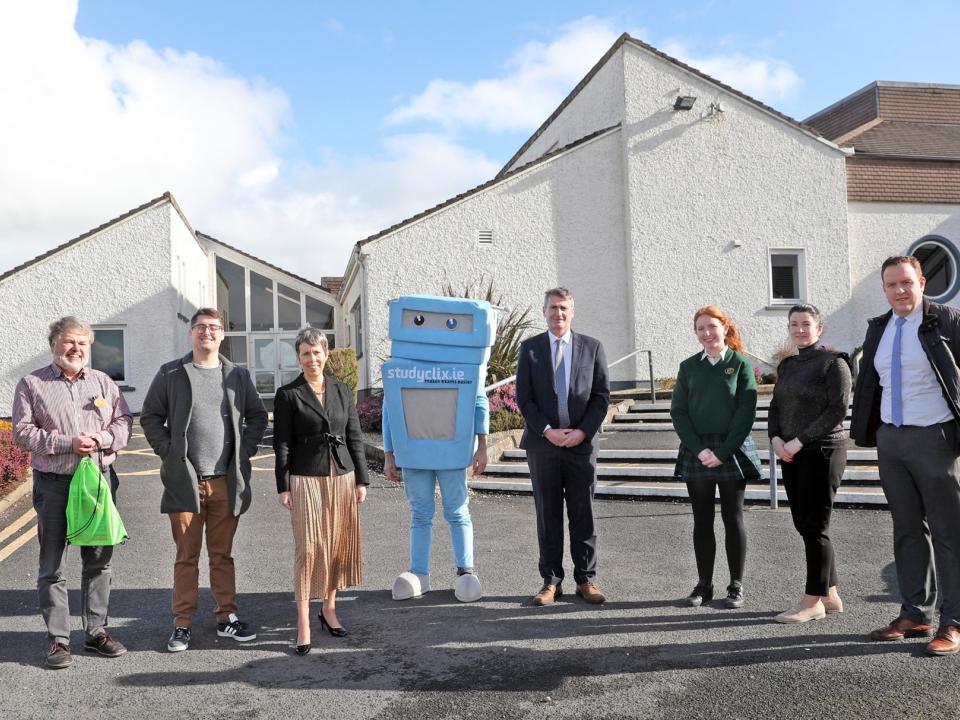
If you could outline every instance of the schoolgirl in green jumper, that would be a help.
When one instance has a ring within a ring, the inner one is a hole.
[[[694,547],[699,581],[686,601],[689,606],[699,606],[713,599],[713,571],[716,549],[714,530],[715,495],[718,487],[730,578],[724,605],[729,609],[743,606],[743,573],[746,551],[746,536],[743,520],[743,505],[746,482],[760,477],[760,462],[751,434],[756,412],[757,391],[752,365],[742,354],[743,342],[735,323],[719,308],[711,305],[698,309],[694,315],[694,332],[703,349],[681,363],[672,397],[670,417],[681,442],[674,474],[685,480],[694,515]]]

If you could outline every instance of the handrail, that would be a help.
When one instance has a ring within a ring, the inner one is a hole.
[[[653,376],[652,350],[640,349],[636,349],[630,353],[612,362],[607,365],[608,370],[618,364],[638,354],[643,353],[648,353],[649,382],[650,386],[651,402],[655,402],[655,380]],[[485,393],[489,394],[492,391],[496,389],[512,382],[516,379],[516,373],[504,379],[485,387]]]
[[[748,357],[756,360],[764,364],[773,370],[777,370],[777,365],[768,360],[766,360],[744,349],[739,352]]]

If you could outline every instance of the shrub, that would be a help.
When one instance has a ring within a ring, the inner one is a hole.
[[[367,432],[382,432],[382,414],[383,394],[369,395],[357,403],[357,407],[361,428]]]
[[[513,309],[500,317],[488,364],[485,385],[489,385],[506,378],[516,373],[520,344],[535,328],[534,318],[531,318],[531,307],[522,310]],[[461,294],[448,283],[442,291],[446,297],[483,299],[495,306],[504,306],[503,296],[495,296],[493,281],[491,281],[485,290],[475,291],[472,286],[467,286]]]
[[[13,435],[8,422],[6,427],[0,430],[0,490],[5,486],[19,482],[24,478],[30,467],[30,453],[16,445],[13,440]]]
[[[336,348],[331,351],[324,369],[324,374],[344,382],[351,390],[356,401],[359,378],[357,357],[355,351],[351,348]]]
[[[516,414],[520,413],[516,400],[516,387],[515,383],[509,383],[493,391],[489,396],[489,409],[491,413],[501,409],[506,409]]]
[[[758,365],[754,364],[751,365],[752,369],[755,379],[756,383],[759,385],[764,383],[764,374],[761,367]]]
[[[511,411],[504,406],[490,413],[489,428],[491,433],[499,432],[507,430],[522,429],[524,426],[524,421],[522,415],[518,412]]]

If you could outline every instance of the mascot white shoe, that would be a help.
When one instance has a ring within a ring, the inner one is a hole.
[[[392,590],[392,596],[393,600],[401,601],[422,596],[425,593],[430,591],[429,575],[423,575],[410,572],[403,572],[395,579]]]
[[[465,603],[474,602],[482,598],[482,587],[479,579],[474,573],[464,573],[458,575],[455,581],[454,588],[455,597],[460,601]]]

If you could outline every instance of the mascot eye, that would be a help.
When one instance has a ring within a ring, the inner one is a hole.
[[[453,318],[448,318],[446,321],[446,327],[451,330],[455,329],[457,327],[458,323],[457,319]]]
[[[419,314],[414,317],[414,324],[417,326],[421,326],[424,324],[425,320],[424,316],[421,314]]]

